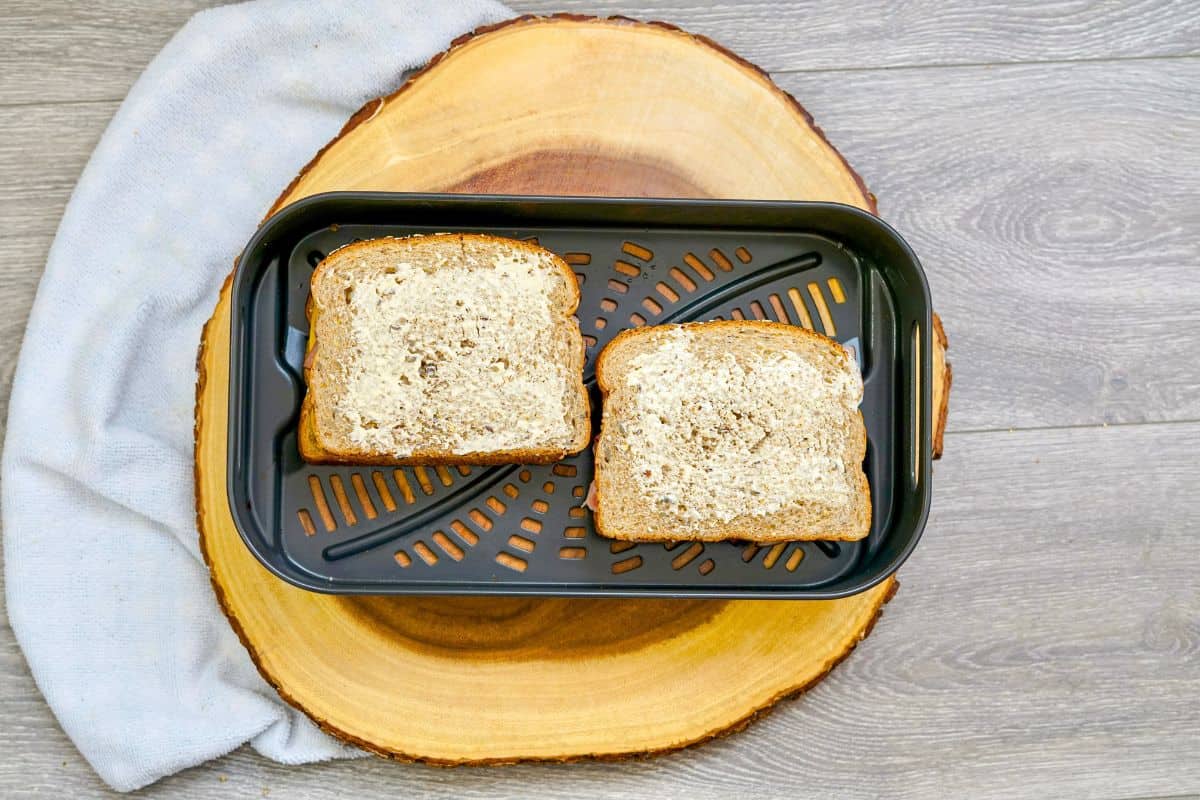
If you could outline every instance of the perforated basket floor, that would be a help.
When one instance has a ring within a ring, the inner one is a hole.
[[[263,225],[242,256],[233,285],[229,462],[229,497],[235,521],[248,546],[271,571],[297,585],[325,592],[816,598],[843,596],[869,587],[894,571],[917,543],[929,506],[930,408],[930,317],[928,291],[917,259],[895,232],[865,212],[834,204],[336,193],[315,196],[288,207]],[[308,329],[304,310],[311,270],[328,252],[357,239],[446,231],[478,232],[535,240],[572,264],[583,290],[578,315],[589,353],[584,375],[592,395],[594,429],[598,431],[600,408],[592,369],[596,354],[622,329],[640,325],[711,319],[771,319],[816,329],[851,347],[863,369],[868,450],[865,466],[872,488],[873,528],[862,542],[632,544],[599,538],[583,503],[592,475],[592,451],[546,466],[392,468],[311,466],[299,459],[295,429],[303,393],[302,364]]]

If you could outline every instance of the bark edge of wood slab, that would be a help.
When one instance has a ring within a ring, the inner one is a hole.
[[[591,25],[619,25],[662,30],[674,36],[682,37],[722,56],[756,76],[766,88],[791,106],[811,132],[830,152],[859,189],[864,202],[857,205],[877,214],[877,198],[868,189],[864,181],[844,157],[829,141],[810,113],[789,93],[773,82],[768,72],[740,56],[709,37],[689,32],[670,23],[659,21],[643,21],[620,15],[603,17],[563,12],[546,16],[529,14],[479,27],[454,39],[447,49],[433,56],[425,66],[412,72],[404,83],[391,94],[367,101],[350,117],[336,136],[305,165],[270,208],[266,217],[276,212],[286,204],[313,192],[297,192],[303,180],[329,150],[361,124],[376,117],[387,104],[417,85],[419,81],[465,45],[475,42],[485,35],[525,25],[538,25],[557,22]],[[509,189],[507,193],[520,193]]]
[[[270,575],[244,546],[232,522],[225,493],[230,284],[227,280],[200,341],[195,432],[197,521],[202,550],[220,606],[264,679],[286,700],[336,737],[383,756],[441,765],[621,758],[672,751],[740,730],[778,702],[816,684],[866,636],[898,585],[894,577],[854,597],[830,601],[721,601],[338,597],[299,590]],[[294,179],[268,213],[308,194],[338,189],[670,196],[685,189],[697,196],[835,200],[875,211],[875,199],[794,98],[773,84],[765,72],[711,41],[663,23],[559,15],[518,18],[463,35],[394,93],[367,103]],[[543,95],[564,91],[550,82],[539,93],[482,84],[507,71],[519,77],[521,69],[567,83],[569,87],[608,85],[605,90],[705,88],[704,129],[726,124],[719,152],[738,157],[738,169],[706,164],[704,154],[663,145],[651,123],[663,112],[674,127],[690,105],[660,110],[657,97],[642,101],[641,125],[621,126],[603,92],[574,90],[569,117]],[[578,156],[547,146],[544,125],[553,121]],[[756,116],[751,139],[738,138],[741,111]],[[946,404],[946,379],[935,376],[935,411]],[[935,370],[944,352],[944,334],[936,320]],[[593,142],[579,141],[572,124],[582,121]],[[497,107],[511,114],[497,122]],[[471,102],[482,94],[494,104]]]

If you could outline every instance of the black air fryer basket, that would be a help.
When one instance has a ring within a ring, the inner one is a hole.
[[[487,594],[807,599],[840,597],[867,589],[894,572],[915,546],[925,523],[930,501],[931,413],[931,312],[927,284],[916,257],[895,231],[867,212],[833,203],[608,199],[330,192],[298,201],[269,219],[246,247],[233,280],[228,468],[230,509],[245,543],[270,571],[293,584],[317,591],[348,594]],[[582,295],[578,315],[587,346],[585,377],[592,394],[594,431],[599,429],[600,411],[592,365],[598,353],[621,329],[642,325],[716,319],[768,319],[809,327],[841,341],[856,355],[863,374],[868,450],[864,466],[871,486],[874,521],[868,538],[858,542],[632,544],[598,537],[583,503],[593,474],[591,449],[553,465],[403,468],[308,465],[298,455],[296,429],[304,388],[302,365],[308,333],[305,307],[312,270],[327,253],[354,240],[434,232],[475,232],[535,241],[563,257],[577,273]]]

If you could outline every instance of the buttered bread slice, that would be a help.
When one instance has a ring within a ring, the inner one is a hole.
[[[863,468],[867,434],[859,408],[864,388],[856,361],[841,345],[815,332],[782,323],[751,321],[720,321],[696,324],[649,327],[623,332],[604,349],[597,363],[597,377],[604,399],[602,427],[596,449],[595,520],[598,532],[607,537],[639,541],[736,539],[763,542],[805,539],[857,540],[868,535],[871,518],[870,490]]]
[[[319,463],[406,464],[548,463],[585,449],[590,435],[589,404],[582,378],[584,347],[575,312],[580,296],[573,271],[556,255],[531,243],[480,235],[441,234],[397,239],[379,239],[355,243],[333,252],[318,265],[311,278],[309,348],[304,371],[307,387],[300,420],[300,452],[306,460]]]

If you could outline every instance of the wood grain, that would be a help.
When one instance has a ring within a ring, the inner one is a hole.
[[[54,232],[71,191],[105,125],[116,108],[116,103],[84,103],[0,108],[0,228],[6,233],[0,240],[0,348],[0,438],[6,427],[9,392],[19,347],[31,303]]]
[[[0,19],[0,104],[34,104],[88,100],[120,100],[144,68],[168,40],[196,11],[225,3],[220,0],[137,0],[128,3],[115,0],[81,3],[70,0],[6,0]]]
[[[145,793],[150,796],[226,797],[268,786],[272,797],[394,796],[397,791],[432,797],[660,796],[665,797],[973,797],[1127,798],[1200,792],[1200,763],[1192,757],[1200,707],[1187,701],[1200,693],[1200,596],[1193,577],[1200,554],[1200,491],[1193,464],[1200,423],[951,435],[946,458],[936,466],[936,505],[923,543],[904,570],[905,585],[870,640],[827,681],[741,734],[685,754],[636,763],[442,771],[375,761],[302,767],[274,766],[248,753],[169,779]],[[10,757],[0,772],[0,795],[9,796],[33,777],[48,786],[94,791],[95,780],[62,739],[10,646],[0,650],[0,700]]]
[[[0,173],[4,178],[0,188],[0,224],[8,235],[16,234],[20,236],[52,234],[73,187],[104,127],[117,108],[117,103],[106,102],[18,107],[0,107]]]
[[[513,190],[556,195],[696,196],[700,197],[825,200],[874,209],[863,183],[797,104],[756,67],[706,41],[665,25],[565,17],[520,19],[481,30],[461,40],[392,95],[368,103],[353,116],[340,135],[305,168],[274,207],[329,189],[394,190],[403,187],[433,191],[483,192]],[[606,89],[587,95],[576,80],[601,80]],[[505,113],[486,114],[474,99],[483,95]],[[450,104],[439,93],[466,98]],[[585,166],[567,170],[563,165],[581,160]],[[489,69],[490,61],[503,62],[504,69]],[[694,133],[683,139],[680,129]]]
[[[274,764],[244,748],[227,758],[163,781],[141,794],[153,797],[345,797],[607,797],[936,796],[957,793],[974,797],[1196,797],[1200,784],[1182,715],[1195,695],[1197,610],[1170,597],[1197,561],[1195,508],[1196,482],[1184,470],[1200,436],[1197,426],[1176,424],[951,436],[948,459],[937,467],[934,517],[924,542],[904,571],[905,587],[870,643],[808,699],[783,706],[769,719],[732,740],[654,762],[445,771],[375,761],[297,767]],[[880,195],[883,215],[915,239],[909,223],[931,220],[939,232],[917,243],[952,331],[956,368],[980,365],[957,383],[950,429],[1100,423],[1114,408],[1100,377],[1137,371],[1120,392],[1124,419],[1165,420],[1197,416],[1179,373],[1192,365],[1156,357],[1161,343],[1195,344],[1194,307],[1157,291],[1159,284],[1189,291],[1197,255],[1181,234],[1198,228],[1183,166],[1195,165],[1197,97],[1178,90],[1193,80],[1192,62],[1166,61],[896,70],[783,77]],[[522,11],[592,10],[666,19],[715,36],[754,61],[774,68],[856,70],[871,62],[895,65],[994,60],[1162,56],[1195,52],[1195,5],[1177,2],[1096,4],[970,3],[949,14],[946,5],[921,1],[887,9],[907,22],[890,26],[873,4],[653,3],[637,6],[596,1],[513,2]],[[119,97],[192,6],[161,0],[74,2],[9,0],[0,16],[0,105]],[[29,223],[0,239],[1,398],[5,398],[23,320],[66,194],[43,197],[36,182],[70,187],[111,112],[92,115],[75,105],[24,105],[0,124],[0,193],[19,171],[32,190],[0,203],[0,213]],[[41,701],[4,620],[0,619],[0,726],[7,754],[0,766],[0,796],[108,796]],[[1043,319],[1050,341],[1063,334],[1071,351],[1094,347],[1084,374],[1044,369],[1014,383],[988,379],[990,363],[1036,362],[1027,340],[1011,355],[1002,344],[1014,331],[995,319]],[[1050,278],[1082,273],[1086,302],[1021,293],[1022,305],[1008,301],[1002,271],[1037,257]],[[1138,222],[1097,246],[1067,224],[1114,218]],[[844,783],[834,783],[822,734],[855,742]],[[852,717],[867,690],[888,733],[870,737]],[[1054,562],[1033,557],[1050,536],[1074,546],[1064,574]],[[981,553],[997,573],[978,569],[966,595],[952,574]],[[976,597],[963,623],[956,626],[948,597]],[[1090,254],[1096,248],[1135,269],[1106,268]],[[1043,604],[1004,610],[1004,598],[1028,596]],[[39,115],[10,150],[19,117]],[[1060,602],[1071,585],[1083,587],[1076,608]],[[941,136],[954,145],[952,158],[936,154]],[[1154,281],[1139,279],[1136,267],[1158,269]],[[1150,301],[1164,302],[1161,314],[1142,313]],[[1073,204],[1057,200],[1062,186],[1070,186]],[[985,491],[989,480],[1000,480],[1006,491]],[[1181,529],[1192,539],[1161,538]],[[1159,203],[1161,191],[1184,200]],[[1031,492],[1037,503],[1013,503]],[[1115,557],[1133,551],[1134,564]]]
[[[547,14],[561,11],[667,20],[698,33],[709,35],[771,71],[860,69],[920,65],[1182,56],[1200,53],[1200,7],[1188,0],[1140,0],[1102,4],[1079,1],[1047,4],[1033,0],[992,0],[952,6],[933,0],[888,4],[859,0],[835,3],[672,0],[638,3],[609,0],[515,0],[507,4],[517,12]],[[7,0],[0,21],[0,104],[122,98],[143,67],[194,11],[221,4],[215,0],[149,0],[77,2],[70,0]]]
[[[265,679],[326,731],[383,756],[441,764],[478,764],[611,758],[667,752],[737,730],[779,700],[814,686],[864,638],[895,589],[894,578],[853,597],[821,602],[589,601],[528,598],[450,598],[341,597],[313,594],[271,579],[243,544],[229,513],[226,475],[230,297],[227,283],[201,341],[196,413],[196,496],[200,543],[221,606]],[[870,209],[872,201],[859,179],[795,103],[752,66],[672,27],[588,18],[519,19],[465,36],[394,94],[366,104],[302,171],[274,205],[279,209],[314,193],[335,189],[511,191],[515,184],[535,194],[659,196],[678,184],[706,196],[832,199]],[[559,169],[577,152],[592,163],[611,166],[597,173]],[[670,133],[680,128],[707,132],[684,143]],[[755,139],[741,134],[747,119],[754,120]],[[638,127],[622,124],[626,113],[640,120]],[[481,94],[492,99],[487,107],[470,101]],[[526,88],[547,73],[556,79]]]
[[[987,0],[949,5],[935,0],[883,3],[866,0],[832,3],[750,1],[705,3],[680,0],[650,3],[631,3],[618,0],[517,0],[508,5],[527,13],[570,12],[664,18],[697,33],[708,35],[772,71],[870,69],[894,67],[1181,56],[1200,54],[1200,8],[1187,0],[1140,0],[1111,3],[1073,2],[1049,4],[1035,0]]]
[[[1200,325],[1185,323],[1200,316],[1200,285],[1193,268],[1200,254],[1200,184],[1188,177],[1200,173],[1200,115],[1192,87],[1200,83],[1200,59],[1094,64],[943,68],[934,83],[922,69],[779,76],[782,86],[803,100],[881,198],[881,213],[912,242],[927,269],[936,307],[947,320],[958,380],[949,431],[1200,419]],[[54,105],[40,112],[19,137],[37,158],[23,158],[19,147],[0,149],[0,175],[14,174],[15,189],[0,188],[0,216],[25,224],[21,231],[49,240],[66,193],[44,200],[36,191],[39,170],[51,185],[69,186],[97,132],[68,139],[68,151],[56,153],[56,130],[69,130],[80,112]],[[13,254],[9,240],[0,240],[0,269],[27,276],[39,273],[44,258],[27,247]],[[28,307],[28,277],[0,291],[17,308]],[[0,340],[0,365],[13,363],[18,338]]]
[[[780,76],[781,85],[803,99],[880,198],[880,214],[903,232],[922,260],[951,342],[956,382],[949,422],[950,431],[1200,419],[1200,284],[1194,269],[1200,258],[1200,98],[1200,60],[1169,61],[948,69],[933,84],[923,70]]]

